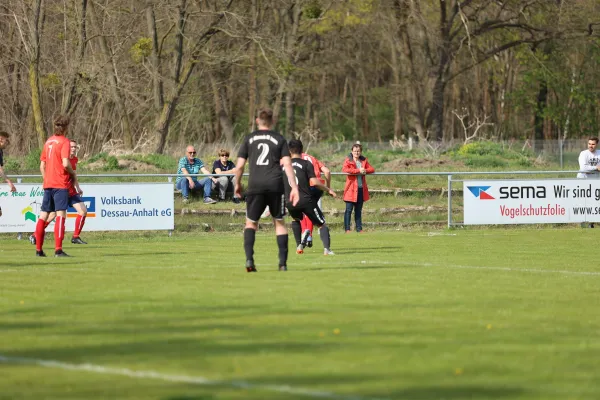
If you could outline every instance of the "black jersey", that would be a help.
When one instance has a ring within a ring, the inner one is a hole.
[[[280,162],[281,158],[290,155],[287,142],[283,136],[277,132],[266,130],[258,130],[245,137],[237,156],[247,160],[249,167],[248,194],[265,193],[283,193],[284,191]]]
[[[294,158],[291,160],[299,193],[299,200],[297,204],[294,208],[301,208],[312,202],[312,195],[310,187],[310,179],[315,177],[314,167],[312,163],[306,160],[299,158]],[[285,187],[286,201],[289,201],[290,191],[291,193],[291,187],[286,177],[284,174],[283,178]],[[292,205],[288,203],[288,207],[292,207]]]

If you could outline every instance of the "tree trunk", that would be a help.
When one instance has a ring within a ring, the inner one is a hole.
[[[89,6],[91,21],[99,35],[99,39],[100,47],[105,59],[106,68],[105,69],[112,96],[117,108],[122,125],[123,135],[123,141],[125,149],[133,149],[133,138],[129,116],[117,77],[116,66],[115,61],[112,56],[107,41],[106,36],[102,35],[102,31],[95,10],[94,2],[92,1]]]
[[[84,59],[87,42],[86,20],[87,16],[87,0],[81,0],[81,17],[79,27],[79,33],[77,54],[74,66],[70,76],[68,85],[65,89],[65,98],[64,96],[61,109],[63,114],[71,115],[74,111],[77,103],[76,98],[76,92],[80,74],[80,69]]]
[[[292,137],[296,129],[295,124],[295,102],[294,81],[294,77],[290,75],[288,82],[286,86],[286,93],[285,97],[286,101],[286,127],[285,134]]]
[[[43,114],[39,86],[39,75],[40,43],[40,37],[41,25],[40,21],[42,12],[42,0],[36,0],[34,5],[33,24],[31,31],[31,51],[29,67],[29,83],[31,90],[31,96],[34,125],[38,140],[38,145],[42,148],[47,138],[47,135],[44,126]]]
[[[157,33],[156,21],[153,2],[149,1],[146,8],[146,17],[148,33],[152,41],[152,51],[150,55],[150,60],[153,88],[153,98],[154,108],[156,111],[160,111],[164,104],[164,92],[162,78],[161,67],[160,69],[158,34]]]

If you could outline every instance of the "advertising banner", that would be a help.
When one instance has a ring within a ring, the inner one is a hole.
[[[468,225],[489,224],[528,224],[600,222],[600,180],[592,179],[557,179],[555,180],[503,180],[463,181],[464,211],[464,224]]]
[[[82,198],[88,209],[84,230],[89,231],[155,230],[174,230],[174,200],[172,183],[128,183],[126,184],[81,184]],[[15,184],[18,192],[10,193],[7,185],[3,183],[0,187],[0,205],[2,212],[0,219],[0,232],[34,232],[42,202],[44,192],[41,184]],[[77,214],[75,209],[71,208],[67,210],[66,231],[73,231]],[[51,224],[47,231],[53,229]]]

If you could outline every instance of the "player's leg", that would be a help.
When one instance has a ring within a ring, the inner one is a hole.
[[[345,201],[346,205],[344,216],[344,229],[346,233],[350,233],[350,226],[352,214],[355,203],[347,201],[346,202]]]
[[[55,189],[53,195],[55,207],[56,215],[54,231],[55,241],[55,257],[67,257],[68,255],[62,250],[62,246],[65,234],[66,211],[68,207],[68,201],[69,197],[68,193],[68,189]]]
[[[300,210],[288,208],[289,213],[293,220],[291,226],[292,226],[292,230],[296,244],[296,254],[304,254],[304,247],[301,242],[302,231],[302,227],[301,227],[304,215]]]
[[[45,235],[45,229],[47,225],[47,221],[49,220],[49,213],[54,212],[54,200],[52,196],[52,189],[44,189],[44,195],[42,200],[41,211],[36,226],[35,234],[36,256],[41,257],[47,257],[43,251],[43,247]]]
[[[55,218],[57,213],[53,212],[49,212],[51,213],[47,213],[46,220],[44,226],[44,237],[45,235],[45,230],[49,225]],[[31,234],[29,238],[30,242],[32,245],[36,245],[37,241],[35,232]]]
[[[77,244],[87,244],[87,242],[83,241],[80,237],[81,232],[85,223],[86,218],[87,214],[87,208],[85,204],[78,195],[70,197],[69,201],[70,205],[77,211],[77,215],[75,223],[75,229],[70,243]]]
[[[254,248],[256,231],[258,228],[258,222],[266,206],[265,198],[263,194],[248,194],[246,200],[246,222],[244,232],[244,249],[246,257],[246,268],[247,272],[256,272],[254,261]]]
[[[315,201],[310,206],[305,212],[306,215],[319,229],[321,240],[323,244],[324,250],[324,255],[334,255],[330,248],[331,246],[329,229],[326,223],[324,214]]]
[[[279,271],[287,271],[288,245],[288,231],[284,221],[285,211],[285,196],[283,193],[279,194],[272,193],[274,194],[268,194],[268,203],[274,223],[278,249],[279,263]]]
[[[362,232],[363,229],[362,224],[362,210],[364,202],[363,199],[363,193],[362,189],[359,189],[358,193],[357,202],[355,206],[355,228],[357,232]]]

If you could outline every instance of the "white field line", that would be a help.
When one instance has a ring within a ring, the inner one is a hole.
[[[457,269],[494,270],[512,272],[527,272],[545,274],[559,274],[579,276],[600,276],[600,272],[594,271],[551,270],[550,269],[520,268],[483,266],[448,265],[429,263],[421,263],[397,261],[374,261],[368,260],[358,261],[354,260],[352,261],[327,262],[313,261],[309,262],[311,266],[316,265],[330,266],[343,265],[350,265],[349,262],[365,265],[371,264],[395,266],[406,266],[448,268]],[[80,268],[58,267],[45,267],[36,265],[35,269],[29,268],[0,269],[0,273],[13,272],[27,272],[62,271],[66,272],[75,271],[80,271],[103,270],[100,268]],[[138,269],[186,269],[193,268],[193,266],[148,266],[144,267],[136,266],[120,266],[117,268]],[[306,267],[294,265],[294,259],[289,264],[290,269],[301,269]],[[256,266],[261,267],[274,268],[272,264],[257,263]],[[237,268],[243,270],[243,267],[230,265],[222,267],[229,268]],[[333,258],[335,256],[330,256],[329,259]]]
[[[199,376],[177,375],[165,374],[154,371],[134,370],[126,368],[120,368],[106,367],[87,363],[83,364],[74,364],[53,360],[45,360],[29,358],[15,357],[11,357],[0,355],[0,363],[10,364],[31,365],[50,368],[73,371],[81,371],[90,372],[107,375],[117,375],[131,378],[150,379],[172,382],[176,382],[192,384],[204,386],[217,386],[229,388],[242,389],[263,390],[273,392],[305,396],[311,398],[318,398],[340,400],[386,400],[358,396],[344,395],[326,391],[320,391],[286,385],[253,384],[249,382],[236,380],[227,381],[211,380],[207,378]]]
[[[545,274],[547,273],[571,275],[594,276],[600,276],[600,272],[592,271],[551,270],[549,269],[523,268],[500,267],[486,266],[445,265],[443,264],[423,263],[396,261],[375,261],[367,260],[359,261],[353,260],[352,263],[360,264],[364,265],[368,264],[383,265],[388,265],[391,267],[398,265],[406,266],[447,268],[458,269],[493,270],[515,272],[529,272]],[[337,262],[327,262],[311,261],[309,265],[331,265],[350,265],[349,261]],[[257,267],[262,266],[272,267],[274,264],[256,264]],[[292,268],[293,264],[289,266]]]

